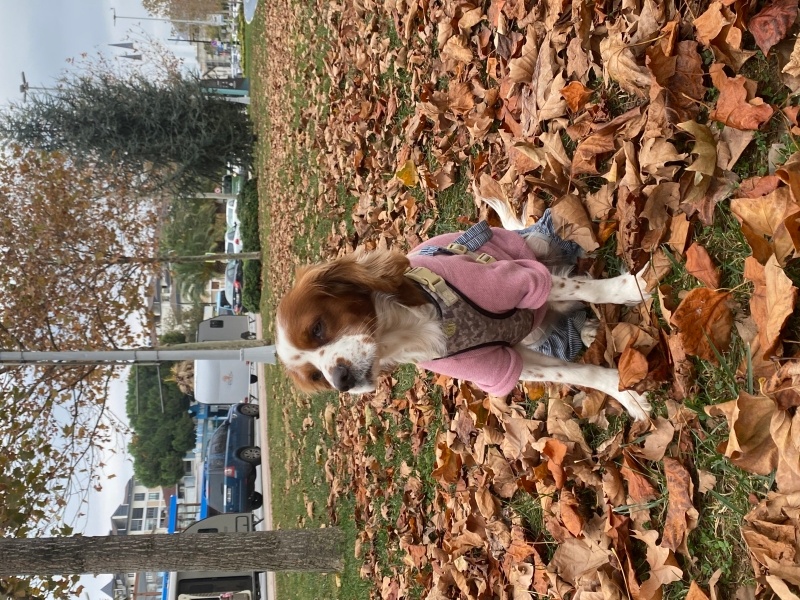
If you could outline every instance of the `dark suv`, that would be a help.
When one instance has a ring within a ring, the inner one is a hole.
[[[210,516],[221,513],[250,512],[260,507],[263,502],[262,494],[255,490],[256,476],[256,469],[261,463],[261,449],[255,445],[255,424],[260,412],[257,404],[240,403],[231,407],[226,419],[212,435],[207,448],[205,463],[205,492]]]

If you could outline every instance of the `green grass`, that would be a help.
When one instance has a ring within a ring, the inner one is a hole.
[[[741,535],[742,518],[752,507],[751,498],[763,498],[772,486],[771,479],[750,474],[738,468],[718,452],[717,447],[729,438],[729,430],[724,419],[709,417],[704,411],[705,407],[729,401],[737,397],[740,389],[746,389],[752,378],[736,373],[746,356],[746,349],[734,326],[730,350],[719,354],[719,365],[696,358],[691,359],[696,375],[695,392],[683,402],[698,414],[700,429],[686,428],[686,432],[691,436],[690,455],[678,456],[689,464],[713,474],[717,480],[715,488],[705,495],[695,494],[695,504],[700,513],[698,526],[688,537],[688,547],[693,556],[703,558],[692,562],[679,557],[680,566],[684,571],[684,579],[665,588],[665,599],[684,598],[692,579],[705,586],[716,569],[721,569],[720,589],[721,597],[732,597],[740,585],[753,582],[748,552]],[[720,271],[722,288],[732,290],[733,299],[746,308],[751,288],[743,284],[744,260],[751,252],[727,203],[720,203],[716,208],[713,226],[695,225],[693,238],[708,251]],[[696,288],[700,283],[687,272],[683,263],[672,255],[673,271],[662,283],[671,285],[676,298],[680,291]],[[660,467],[650,471],[651,479],[662,493],[666,496],[666,481]],[[667,505],[663,503],[651,511],[657,529],[662,528]],[[662,402],[654,402],[660,415],[666,417],[666,411]]]
[[[246,24],[244,17],[244,12],[243,5],[240,5],[237,15],[237,25],[238,39],[240,47],[240,62],[244,76],[249,78],[251,76],[252,50],[253,36],[254,32],[250,26]]]
[[[334,442],[325,431],[323,413],[327,402],[338,406],[338,398],[330,395],[296,400],[289,383],[278,369],[268,370],[269,429],[273,484],[273,518],[279,527],[317,527],[335,522],[346,534],[345,571],[339,575],[277,574],[279,597],[296,599],[339,598],[343,600],[369,597],[374,585],[359,576],[362,561],[354,556],[355,544],[365,527],[355,521],[356,503],[351,494],[341,497],[332,516],[326,509],[328,490],[320,458]],[[694,497],[700,516],[698,526],[687,540],[695,562],[679,557],[684,579],[665,588],[665,598],[684,598],[692,579],[705,586],[715,569],[722,570],[720,597],[732,597],[739,584],[752,582],[752,571],[741,535],[742,516],[773,486],[771,478],[751,475],[735,467],[716,450],[730,435],[725,421],[705,415],[704,407],[732,400],[749,379],[735,373],[744,356],[744,346],[734,330],[732,348],[721,355],[721,365],[692,359],[697,375],[696,392],[686,399],[686,405],[697,412],[700,429],[687,428],[689,454],[680,457],[689,466],[708,471],[718,479],[714,491]],[[359,75],[354,69],[344,73],[338,81],[327,81],[322,60],[329,47],[329,33],[310,11],[300,36],[293,42],[296,59],[301,63],[291,95],[293,111],[291,121],[294,131],[314,133],[315,123],[308,120],[308,110],[314,100],[302,83],[307,74],[322,78],[324,90],[349,87]],[[743,284],[743,265],[749,249],[725,200],[716,207],[714,226],[694,225],[692,238],[706,248],[720,269],[723,288],[734,290],[733,299],[746,307],[750,286]],[[435,462],[435,436],[442,426],[440,418],[432,423],[421,449],[415,454],[404,434],[411,425],[402,418],[376,430],[367,450],[386,472],[395,472],[403,461],[417,470],[423,482],[426,507],[434,498],[437,483],[430,478]],[[350,213],[357,200],[346,180],[336,186],[337,210],[317,207],[314,193],[304,195],[306,204],[297,209],[304,215],[294,240],[294,252],[301,261],[316,260],[323,252],[327,233],[344,225],[349,236],[354,234]],[[419,221],[435,219],[429,235],[464,229],[465,217],[475,215],[467,170],[458,171],[453,187],[432,195],[417,187],[409,190],[423,210]],[[363,553],[374,553],[384,574],[389,574],[401,559],[392,543],[391,532],[402,509],[402,495],[374,498],[374,537],[363,545]],[[503,506],[536,538],[540,554],[547,560],[557,546],[545,527],[540,498],[519,492]],[[777,116],[758,133],[734,169],[741,179],[765,173],[769,149],[776,140],[785,143],[787,155],[798,146],[790,136],[779,137]],[[383,94],[395,93],[399,104],[388,134],[401,136],[404,124],[414,112],[414,99],[408,89],[412,77],[406,70],[393,66],[381,76],[377,86]],[[277,176],[276,185],[312,190],[320,185],[317,156],[294,145],[288,169]],[[759,80],[759,91],[770,103],[784,102],[773,63],[759,56],[746,63],[746,76]],[[640,104],[641,100],[622,91],[617,84],[592,83],[597,99],[615,116]],[[649,464],[647,473],[662,495],[651,508],[652,528],[661,529],[666,515],[666,483],[661,465]],[[595,449],[628,424],[627,417],[612,418],[608,429],[584,425],[587,443]],[[677,258],[667,280],[676,294],[699,286]],[[620,273],[622,268],[613,237],[599,252],[611,276]],[[412,366],[398,370],[393,395],[400,398],[414,383],[416,372]],[[271,315],[277,300],[266,289],[261,301],[262,314]],[[391,49],[403,44],[392,23],[387,26]],[[426,166],[432,173],[439,167],[431,148],[426,149]],[[657,414],[667,416],[664,401],[656,402]],[[260,43],[257,36],[245,36],[246,45]],[[263,125],[270,121],[267,113],[254,116]],[[447,89],[447,78],[436,82],[437,90]],[[264,31],[257,20],[247,31]],[[536,405],[530,401],[525,410],[531,417]],[[257,49],[247,49],[248,67]],[[269,235],[269,219],[264,222],[262,235]],[[710,88],[705,100],[713,101],[716,91]],[[442,399],[433,398],[438,413]],[[270,148],[262,147],[261,161]],[[309,516],[306,502],[314,506]]]

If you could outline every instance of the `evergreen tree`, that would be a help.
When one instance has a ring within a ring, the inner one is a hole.
[[[0,135],[29,148],[66,151],[75,162],[90,159],[101,165],[111,165],[139,175],[143,191],[168,190],[179,195],[187,195],[208,187],[210,181],[222,175],[228,162],[243,165],[251,161],[254,137],[250,121],[243,106],[208,92],[199,79],[176,70],[167,77],[156,78],[139,71],[121,74],[100,62],[96,67],[66,73],[55,93],[30,95],[26,103],[13,104],[0,117]]]

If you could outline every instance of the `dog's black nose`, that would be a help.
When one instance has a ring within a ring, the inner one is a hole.
[[[353,388],[355,384],[355,377],[347,365],[341,364],[337,364],[333,369],[332,374],[332,382],[335,388],[340,391],[346,392]]]

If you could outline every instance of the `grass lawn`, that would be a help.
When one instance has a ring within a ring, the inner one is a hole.
[[[408,20],[407,39],[399,34],[400,16],[379,10],[359,16],[370,33],[360,46],[343,13],[333,11],[325,21],[312,0],[282,0],[263,4],[244,33],[253,100],[251,111],[259,136],[257,165],[263,285],[260,308],[265,324],[264,338],[271,339],[275,305],[291,281],[295,267],[351,249],[353,242],[369,247],[413,244],[420,238],[460,229],[478,217],[470,188],[472,173],[497,159],[497,147],[479,140],[475,120],[447,130],[445,119],[435,122],[435,107],[459,82],[429,70],[442,57],[435,43],[425,48]],[[392,597],[395,584],[405,597],[423,598],[437,575],[429,562],[412,567],[411,548],[441,544],[441,522],[453,518],[452,499],[475,491],[486,472],[479,465],[463,466],[463,479],[448,486],[433,475],[444,460],[437,441],[456,430],[459,416],[467,416],[482,427],[491,420],[488,400],[420,376],[411,366],[396,372],[374,398],[352,399],[333,394],[308,397],[298,394],[279,368],[267,368],[274,524],[281,528],[340,526],[346,534],[345,569],[342,574],[277,574],[279,600],[296,599]],[[655,417],[669,418],[677,428],[668,456],[679,458],[697,482],[715,480],[709,490],[692,494],[699,525],[688,534],[688,548],[695,561],[676,555],[683,576],[663,588],[665,599],[685,598],[692,581],[706,587],[719,569],[721,597],[733,597],[737,589],[755,580],[741,532],[744,515],[774,487],[774,477],[748,474],[718,453],[730,433],[724,420],[706,415],[705,407],[735,399],[741,390],[758,393],[749,349],[734,328],[730,348],[711,361],[690,357],[684,366],[694,373],[694,384],[681,405],[669,401],[669,380],[654,392]],[[589,515],[601,495],[586,482],[603,476],[607,467],[599,458],[613,442],[634,453],[642,449],[647,433],[633,434],[628,418],[611,415],[606,424],[575,417],[569,433],[585,441],[589,454],[576,462],[567,487]],[[721,273],[721,285],[745,311],[753,287],[743,280],[744,261],[751,251],[727,202],[717,204],[711,225],[692,220],[689,237],[706,249]],[[496,499],[503,523],[521,532],[545,563],[552,559],[566,528],[549,506],[566,495],[563,489],[537,494],[522,485],[516,493]],[[741,179],[766,173],[764,165],[772,143],[783,142],[788,153],[798,149],[791,136],[771,122],[757,132],[733,171]],[[636,526],[662,531],[669,520],[668,480],[662,460],[640,460],[641,473],[657,491],[645,508],[649,518]],[[589,91],[598,109],[616,117],[642,103],[635,97],[598,80]],[[747,64],[747,76],[758,82],[760,92],[773,104],[787,101],[772,63],[759,55]],[[699,285],[679,255],[667,253],[673,269],[662,283],[671,287],[664,297],[676,301]],[[539,392],[526,388],[509,401],[510,411],[528,421],[546,420]],[[595,253],[609,273],[623,264],[613,235]],[[393,175],[408,157],[421,183],[399,188]],[[648,579],[644,542],[631,541],[636,578]],[[368,81],[354,65],[373,49],[379,75]],[[423,112],[436,125],[422,143],[413,140],[415,120]],[[652,332],[669,330],[668,315],[657,300],[650,315]],[[452,147],[458,148],[451,184],[435,194]],[[490,563],[476,552],[461,554],[460,570]],[[494,84],[480,60],[472,81],[473,89]],[[598,193],[608,181],[589,175],[581,180],[584,192]],[[633,516],[643,507],[627,503],[613,507],[616,515]],[[495,123],[484,132],[496,145],[503,127]],[[576,144],[562,134],[567,161],[575,156]],[[692,144],[681,137],[680,150],[691,157]],[[525,181],[548,187],[554,185],[530,175]],[[355,88],[364,94],[360,101],[346,101]],[[703,101],[713,103],[718,92],[710,87]],[[539,489],[547,477],[546,469],[537,472]],[[417,519],[424,533],[411,535]],[[541,206],[555,198],[536,196]]]

